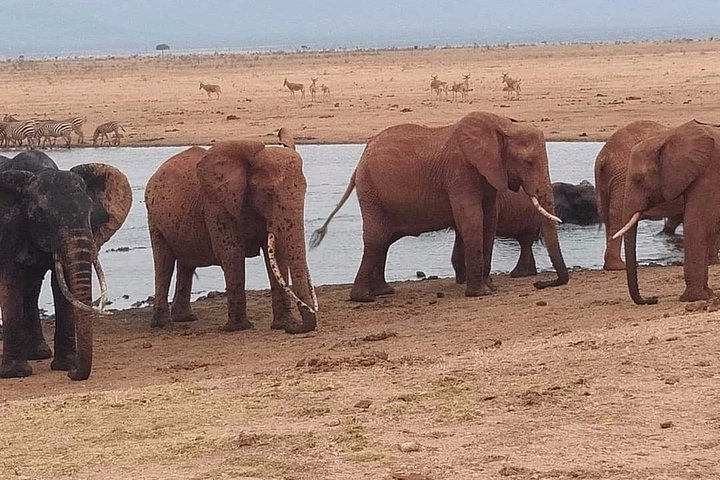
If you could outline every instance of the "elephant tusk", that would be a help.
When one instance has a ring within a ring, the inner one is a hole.
[[[99,304],[99,308],[101,311],[105,311],[105,307],[107,303],[107,285],[105,276],[102,268],[97,253],[93,260],[93,265],[98,278],[99,283],[101,292],[100,298],[98,302]]]
[[[80,310],[105,315],[109,315],[109,313],[83,303],[75,298],[70,291],[65,278],[62,264],[57,255],[54,255],[55,259],[55,269],[59,288],[60,288],[63,295],[71,305]]]
[[[631,218],[626,225],[612,236],[613,240],[617,239],[621,237],[629,230],[639,222],[641,216],[641,212],[636,212]]]
[[[275,255],[275,236],[271,231],[268,235],[267,241],[268,249],[267,247],[268,260],[275,279],[288,296],[298,303],[299,306],[306,309],[312,313],[318,313],[318,304],[315,290],[310,281],[309,272],[308,273],[308,279],[310,286],[313,303],[313,307],[308,306],[304,301],[300,299],[288,285],[283,276],[277,262]]]
[[[561,219],[551,214],[544,209],[540,204],[537,198],[538,197],[532,196],[531,199],[533,205],[539,212],[542,215],[556,223],[563,223]]]

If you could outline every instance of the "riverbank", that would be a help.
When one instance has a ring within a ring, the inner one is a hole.
[[[64,118],[75,114],[86,118],[85,135],[90,138],[96,125],[113,119],[125,127],[122,145],[142,146],[204,144],[236,138],[258,138],[272,143],[278,127],[290,127],[300,143],[362,143],[386,127],[401,123],[418,123],[430,126],[448,125],[472,110],[487,110],[529,122],[541,128],[549,140],[604,140],[618,128],[636,119],[653,119],[670,125],[694,118],[711,122],[720,121],[720,105],[715,101],[720,95],[720,41],[624,43],[617,44],[540,45],[534,46],[247,55],[181,56],[1,62],[0,67],[0,103],[5,112],[21,118]],[[431,94],[429,85],[432,74],[449,83],[460,82],[463,74],[470,74],[468,101],[458,102]],[[507,100],[500,77],[505,72],[522,82],[520,99]],[[283,80],[305,84],[305,98],[291,96]],[[200,82],[221,85],[222,96],[209,98],[199,87]],[[312,101],[309,89],[311,78],[317,78],[317,99]],[[329,94],[323,95],[321,84],[329,86]]]
[[[231,478],[355,479],[536,478],[714,478],[720,475],[720,429],[718,315],[677,301],[683,286],[681,267],[640,268],[641,291],[661,297],[658,306],[636,306],[629,300],[623,272],[575,271],[568,286],[540,291],[532,288],[532,280],[497,277],[498,293],[488,298],[468,299],[450,279],[396,283],[397,294],[367,305],[347,302],[349,285],[319,287],[320,310],[318,331],[296,337],[270,330],[270,301],[268,291],[248,293],[249,315],[257,327],[250,332],[220,333],[226,314],[225,298],[218,297],[193,304],[200,321],[159,331],[150,329],[150,309],[133,309],[100,318],[95,327],[95,365],[89,381],[75,383],[49,368],[49,361],[33,362],[34,375],[25,379],[0,381],[0,479]],[[720,269],[711,266],[709,285],[720,286]]]

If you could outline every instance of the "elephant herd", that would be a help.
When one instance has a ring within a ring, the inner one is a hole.
[[[521,243],[521,255],[511,277],[536,274],[531,245],[541,235],[557,277],[533,283],[539,289],[564,285],[569,279],[555,225],[563,220],[580,224],[605,223],[607,238],[605,269],[625,269],[620,256],[620,237],[624,237],[629,292],[636,304],[652,304],[658,299],[639,295],[635,243],[638,219],[669,217],[674,223],[685,222],[685,301],[708,299],[707,264],[717,256],[717,232],[720,220],[720,160],[717,147],[718,128],[695,120],[671,129],[652,122],[636,122],[615,132],[598,155],[595,172],[596,193],[587,181],[579,185],[551,184],[544,135],[538,128],[490,113],[472,112],[450,126],[435,128],[406,124],[388,128],[369,140],[339,204],[309,241],[312,248],[319,246],[333,217],[356,188],[362,215],[364,254],[350,293],[351,300],[365,302],[394,292],[384,277],[389,245],[403,237],[448,228],[457,231],[451,259],[457,283],[465,283],[466,297],[490,295],[496,288],[489,273],[495,235],[514,237]],[[192,278],[197,267],[221,265],[228,295],[226,331],[252,328],[246,312],[245,259],[263,254],[271,287],[272,328],[298,334],[317,328],[318,303],[308,266],[304,230],[304,207],[307,184],[291,133],[281,128],[278,147],[252,141],[226,141],[207,149],[194,146],[166,160],[146,183],[145,198],[155,271],[155,299],[151,326],[197,320],[190,303]],[[32,373],[28,360],[52,358],[51,369],[67,371],[72,380],[88,379],[92,365],[94,317],[103,313],[107,287],[98,256],[99,248],[123,225],[133,198],[126,175],[110,165],[93,163],[62,171],[45,153],[29,151],[10,159],[0,156],[0,301],[4,322],[3,351],[0,378],[23,377]],[[43,337],[37,304],[42,279],[50,271],[56,318],[54,355]],[[94,268],[102,289],[98,308],[92,300],[92,272]],[[172,304],[168,304],[170,280],[177,267],[177,280]]]

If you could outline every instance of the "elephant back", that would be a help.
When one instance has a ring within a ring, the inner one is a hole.
[[[59,169],[57,165],[46,153],[35,150],[22,152],[11,159],[0,155],[0,171],[13,170],[19,170],[28,171],[33,173],[37,173],[43,170],[48,169],[58,170]]]

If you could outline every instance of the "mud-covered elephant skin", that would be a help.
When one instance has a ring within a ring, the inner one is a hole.
[[[301,333],[316,329],[317,302],[308,269],[304,232],[304,208],[306,181],[302,169],[302,159],[295,149],[291,134],[282,128],[279,136],[283,147],[266,147],[262,142],[248,141],[223,142],[209,149],[193,147],[168,159],[149,180],[145,194],[155,271],[155,299],[152,326],[161,327],[170,323],[197,320],[190,305],[192,279],[195,268],[219,264],[223,269],[227,291],[228,315],[224,330],[231,331],[247,329],[253,326],[246,313],[245,274],[245,258],[257,256],[264,251],[272,292],[273,317],[272,328],[283,329],[289,333]],[[176,288],[171,309],[168,303],[168,292],[172,274],[177,264]],[[295,321],[291,307],[292,300],[296,305],[301,320]],[[288,271],[293,280],[289,287]]]
[[[71,380],[84,380],[90,375],[92,364],[93,320],[96,314],[92,307],[92,266],[96,268],[103,290],[105,282],[98,258],[98,250],[124,222],[131,204],[131,189],[125,175],[110,165],[96,163],[79,165],[68,171],[60,170],[46,154],[36,151],[19,153],[14,159],[0,159],[0,298],[4,327],[2,364],[0,368],[0,377],[24,377],[33,373],[27,359],[47,359],[53,355],[43,336],[39,319],[38,298],[43,278],[48,270],[52,270],[52,286],[56,319],[54,344],[55,352],[51,366],[52,370],[67,370]]]
[[[372,301],[379,295],[394,292],[385,279],[385,266],[388,249],[392,243],[405,236],[454,227],[463,245],[466,282],[465,295],[470,297],[488,295],[495,290],[489,276],[497,219],[497,195],[522,187],[538,210],[544,212],[543,235],[558,277],[554,280],[535,282],[537,288],[562,285],[568,282],[568,274],[560,249],[555,225],[553,193],[550,183],[544,136],[540,130],[491,113],[472,112],[451,126],[432,128],[409,124],[391,127],[379,133],[368,142],[342,199],[325,223],[313,235],[311,245],[316,246],[326,233],[328,224],[356,186],[363,222],[363,257],[350,294],[353,301]]]

